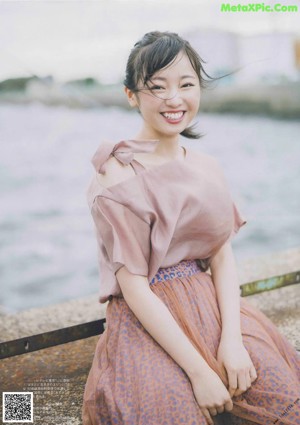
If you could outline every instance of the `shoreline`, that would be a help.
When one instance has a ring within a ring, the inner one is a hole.
[[[117,107],[129,110],[129,106],[121,84],[105,86],[89,79],[61,84],[49,79],[28,79],[21,84],[13,83],[5,85],[5,82],[0,83],[0,104],[22,104],[39,103],[49,106],[65,106],[69,108],[86,109]],[[300,82],[269,85],[260,83],[248,85],[239,85],[221,86],[210,89],[204,89],[201,98],[200,111],[210,113],[230,113],[244,115],[260,115],[282,119],[298,120],[300,116]]]

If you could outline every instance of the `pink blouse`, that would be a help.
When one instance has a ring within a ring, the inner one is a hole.
[[[217,161],[213,156],[186,149],[185,158],[172,159],[160,165],[147,169],[134,158],[136,152],[150,152],[155,150],[158,140],[125,140],[116,144],[112,143],[101,144],[92,158],[92,163],[96,171],[87,191],[87,198],[93,219],[97,239],[100,279],[100,303],[106,302],[110,296],[117,296],[122,293],[115,274],[124,264],[131,273],[148,277],[149,283],[161,267],[167,267],[175,264],[184,259],[197,259],[203,271],[207,270],[212,258],[226,241],[230,240],[246,221],[240,214],[231,198],[226,179]],[[106,188],[99,183],[96,173],[105,173],[105,165],[111,155],[122,163],[132,167],[136,173],[129,178]]]

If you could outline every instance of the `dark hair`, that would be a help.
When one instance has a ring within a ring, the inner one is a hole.
[[[205,88],[212,81],[222,78],[222,76],[214,78],[208,75],[203,68],[202,63],[206,63],[192,47],[189,42],[185,40],[175,33],[154,31],[145,34],[141,40],[136,43],[130,53],[126,68],[126,75],[124,81],[124,85],[133,92],[136,93],[139,91],[137,87],[140,80],[145,86],[149,82],[154,74],[161,69],[172,63],[180,52],[184,52],[188,57],[199,79],[200,87]],[[193,126],[185,129],[181,134],[182,136],[193,139],[198,139],[204,136],[193,131]],[[209,79],[207,80],[203,77],[203,73]]]

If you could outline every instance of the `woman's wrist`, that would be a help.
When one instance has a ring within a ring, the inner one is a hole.
[[[189,364],[183,369],[191,381],[198,379],[202,379],[207,376],[210,372],[214,372],[213,371],[209,366],[207,363],[199,353],[198,355],[196,355],[194,359],[190,359],[190,360]]]
[[[243,342],[242,334],[241,330],[228,328],[223,328],[221,334],[221,341],[228,341]]]

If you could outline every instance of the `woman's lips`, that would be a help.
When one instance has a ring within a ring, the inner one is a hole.
[[[162,112],[161,114],[165,119],[168,123],[172,123],[173,124],[181,122],[181,121],[183,118],[185,111],[177,111],[175,112]]]

